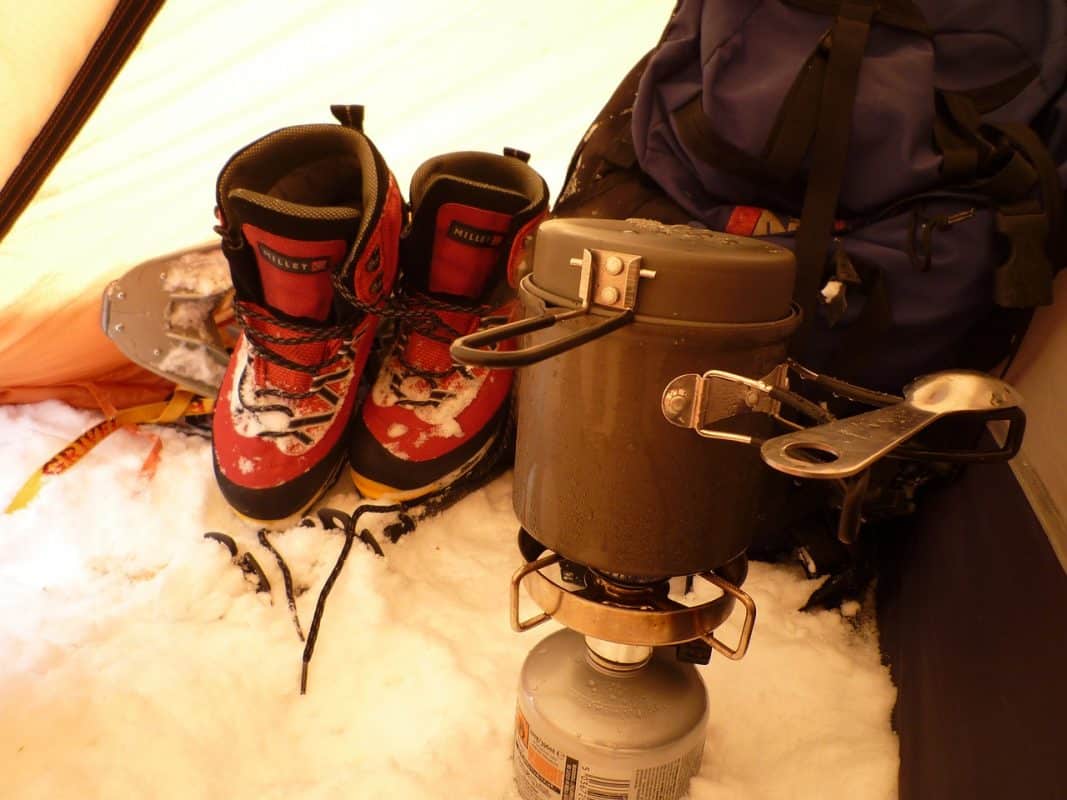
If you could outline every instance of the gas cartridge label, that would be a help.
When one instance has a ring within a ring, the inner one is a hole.
[[[521,710],[516,711],[516,724],[514,748],[515,771],[520,794],[524,800],[672,800],[684,792],[689,780],[699,768],[704,743],[690,753],[666,763],[635,770],[613,769],[608,765],[582,762],[548,743],[533,730]]]
[[[544,800],[564,798],[575,800],[574,789],[577,761],[567,758],[533,732],[521,710],[517,710],[514,757],[520,792],[526,800]]]

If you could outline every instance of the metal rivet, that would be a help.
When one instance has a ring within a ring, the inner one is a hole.
[[[606,272],[611,275],[618,275],[622,273],[624,268],[622,259],[617,256],[610,256],[606,261],[604,267]]]
[[[688,404],[688,398],[685,392],[679,391],[670,397],[667,404],[670,411],[678,413],[684,410]]]
[[[153,356],[158,357],[162,354],[162,352],[160,348],[153,348],[152,353]]]
[[[115,293],[116,300],[124,300],[126,297],[125,291],[120,290]]]
[[[598,294],[598,298],[602,303],[609,304],[615,304],[620,298],[620,293],[618,289],[612,286],[608,286],[602,288]]]
[[[123,331],[125,327],[123,323],[119,322],[120,323],[116,323],[113,327],[113,330],[117,332],[121,332]]]

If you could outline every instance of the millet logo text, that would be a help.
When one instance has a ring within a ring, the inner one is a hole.
[[[447,232],[448,237],[471,246],[488,248],[500,246],[504,237],[499,233],[470,226],[458,221],[452,221]]]
[[[258,243],[258,251],[268,263],[286,272],[305,273],[311,273],[323,271],[328,268],[328,261],[325,257],[300,258],[287,256],[262,243]]]

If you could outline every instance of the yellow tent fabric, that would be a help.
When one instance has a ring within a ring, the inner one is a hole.
[[[173,390],[173,385],[128,361],[106,337],[100,329],[100,291],[60,299],[40,290],[32,290],[6,303],[0,313],[0,403],[24,403],[56,398],[77,407],[100,409],[123,408],[162,399]]]

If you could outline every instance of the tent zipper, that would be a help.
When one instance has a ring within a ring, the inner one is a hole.
[[[76,75],[45,124],[32,143],[0,192],[0,241],[4,238],[36,193],[91,114],[143,35],[165,0],[120,0]]]

